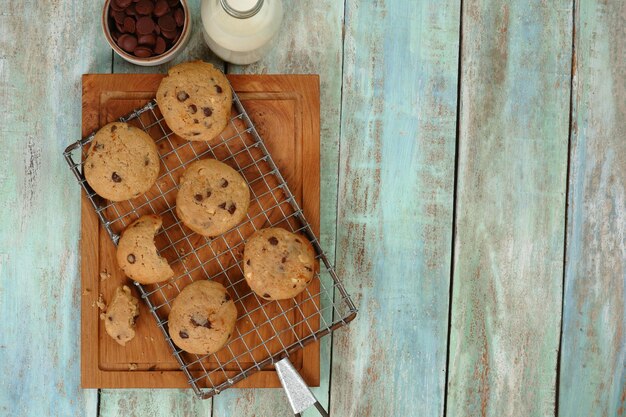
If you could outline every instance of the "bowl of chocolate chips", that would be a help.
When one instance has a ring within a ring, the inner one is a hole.
[[[106,0],[103,10],[102,25],[106,40],[118,55],[131,63],[143,66],[154,66],[170,61],[183,50],[189,38],[191,21],[186,0]]]

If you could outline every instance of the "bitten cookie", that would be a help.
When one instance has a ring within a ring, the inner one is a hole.
[[[216,352],[226,344],[234,331],[237,318],[237,309],[228,292],[221,284],[213,281],[204,280],[194,282],[183,289],[173,302],[171,311],[168,318],[169,333],[175,344],[186,352],[198,354],[210,354]]]
[[[164,281],[172,277],[174,274],[166,259],[158,255],[153,238],[162,225],[162,219],[158,216],[153,214],[143,216],[138,219],[127,227],[122,234],[119,241],[116,254],[117,262],[126,275],[132,279],[143,284],[149,284]]]
[[[266,228],[256,232],[247,240],[244,250],[244,276],[251,289],[262,298],[269,300],[280,300],[293,298],[305,289],[311,281],[314,275],[315,265],[315,252],[307,238],[287,231],[281,228]]]
[[[176,201],[176,212],[181,221],[192,230],[204,236],[217,236],[239,224],[245,217],[249,206],[250,198],[250,193],[247,183],[235,170],[225,164],[213,159],[204,159],[190,164],[180,179],[180,183]]]
[[[114,122],[106,125],[97,132],[90,146],[84,165],[84,172],[86,180],[97,194],[111,201],[121,201],[134,198],[149,190],[156,180],[159,174],[160,164],[157,148],[153,140],[147,133],[140,129],[121,122]]]
[[[167,124],[173,132],[185,139],[195,141],[209,141],[215,137],[224,130],[231,115],[232,99],[232,92],[229,82],[223,73],[208,63],[201,61],[194,61],[177,65],[169,69],[168,74],[160,83],[156,97],[161,112]]]
[[[135,337],[135,318],[139,315],[138,300],[131,293],[131,289],[127,286],[117,287],[105,314],[104,320],[106,332],[119,344],[123,346]]]

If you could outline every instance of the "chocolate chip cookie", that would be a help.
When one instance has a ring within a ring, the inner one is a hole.
[[[138,302],[137,298],[132,295],[129,286],[123,286],[117,288],[104,316],[105,326],[105,331],[119,344],[123,346],[135,337],[135,319],[139,315]]]
[[[98,195],[112,201],[121,201],[134,198],[149,190],[155,182],[159,174],[160,164],[157,148],[153,140],[147,133],[140,129],[121,122],[114,122],[106,125],[97,132],[92,142],[84,163],[84,174],[88,183]]]
[[[158,255],[154,240],[155,233],[162,227],[162,219],[158,216],[153,214],[143,216],[136,220],[125,229],[119,241],[116,254],[117,262],[127,276],[134,280],[143,284],[149,284],[164,281],[172,277],[174,274],[166,259]]]
[[[281,300],[295,297],[307,287],[313,278],[315,267],[315,252],[310,242],[306,237],[289,232],[281,228],[266,228],[256,232],[247,240],[244,250],[244,276],[251,289],[258,295],[267,300]]]
[[[250,192],[247,183],[235,170],[223,163],[213,159],[205,159],[191,163],[181,177],[178,193],[176,199],[176,212],[181,221],[192,230],[199,234],[206,236],[217,236],[236,226],[245,218],[250,203]]]
[[[193,283],[184,288],[174,301],[168,319],[169,334],[176,345],[186,352],[198,354],[211,354],[222,348],[228,341],[234,331],[237,318],[237,309],[227,290],[220,284],[214,281],[202,280]]]
[[[232,99],[232,90],[228,81],[224,74],[210,64],[202,61],[194,61],[177,65],[169,69],[168,74],[160,83],[156,96],[159,107],[167,124],[174,133],[187,140],[194,141],[211,141],[224,130],[231,115]]]

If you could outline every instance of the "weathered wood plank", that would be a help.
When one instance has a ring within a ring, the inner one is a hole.
[[[228,72],[253,74],[258,73],[311,73],[320,75],[321,109],[321,135],[320,139],[321,175],[320,237],[322,246],[329,255],[330,262],[334,262],[336,223],[338,146],[340,113],[342,48],[341,41],[343,14],[343,2],[329,0],[317,1],[302,1],[288,0],[283,2],[285,11],[284,21],[272,49],[267,56],[257,63],[247,66],[227,65]],[[290,416],[292,412],[282,389],[249,390],[233,389],[224,392],[214,399],[213,416],[218,417],[246,415],[270,416]],[[331,338],[327,337],[321,340],[320,351],[320,387],[312,389],[322,405],[328,407]],[[303,416],[314,416],[318,412],[308,409]]]
[[[197,399],[191,390],[154,390],[118,389],[116,390],[102,390],[103,396],[101,400],[99,417],[119,416],[130,417],[142,416],[159,417],[209,417],[211,413],[211,401]]]
[[[331,413],[338,416],[441,416],[443,411],[451,249],[460,2],[455,0],[414,2],[400,0],[381,2],[350,0],[346,3],[337,254],[338,270],[355,296],[360,312],[355,321],[335,334],[331,389]]]
[[[3,2],[0,18],[0,100],[3,109],[0,113],[0,140],[2,144],[0,185],[0,315],[4,318],[0,337],[0,416],[95,416],[97,412],[97,391],[80,389],[79,344],[80,291],[78,244],[80,217],[80,189],[62,157],[62,151],[70,142],[80,137],[81,104],[81,74],[90,71],[106,71],[111,66],[111,55],[100,34],[98,19],[101,5],[97,2],[77,2],[62,0],[53,2],[23,1]]]
[[[568,0],[546,2],[538,0],[517,0],[504,3],[486,0],[463,2],[460,117],[455,246],[447,408],[449,416],[554,416],[557,356],[561,307],[562,276],[572,30],[572,2]]]
[[[571,143],[565,284],[559,394],[559,416],[625,416],[626,392],[625,300],[626,268],[626,65],[626,3],[619,1],[576,1],[575,28],[576,71],[574,80]]]

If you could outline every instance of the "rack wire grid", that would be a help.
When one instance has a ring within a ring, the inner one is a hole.
[[[171,280],[153,285],[136,284],[196,395],[202,398],[210,398],[250,375],[267,367],[348,323],[356,316],[357,310],[322,249],[302,211],[235,92],[233,90],[233,108],[228,125],[216,143],[185,141],[173,134],[164,121],[155,100],[119,119],[142,129],[155,138],[161,161],[161,174],[152,189],[142,196],[122,202],[109,202],[98,196],[88,184],[83,174],[82,166],[95,132],[67,147],[64,156],[114,244],[118,242],[121,232],[136,219],[145,214],[156,213],[163,218],[163,228],[154,236],[159,254],[167,259],[175,273]],[[238,171],[248,183],[251,193],[251,201],[246,220],[221,236],[207,237],[196,234],[182,225],[175,215],[175,198],[179,178],[187,164],[205,157],[220,160]],[[245,240],[256,231],[268,227],[281,227],[307,237],[315,248],[317,261],[315,277],[306,290],[292,300],[266,301],[250,290],[243,277],[242,257]],[[222,283],[233,297],[239,315],[235,332],[225,347],[211,355],[190,354],[178,348],[168,334],[167,319],[173,300],[187,284],[200,279],[210,279]]]

